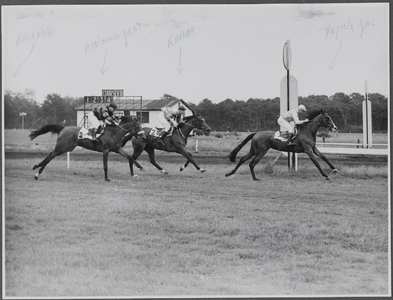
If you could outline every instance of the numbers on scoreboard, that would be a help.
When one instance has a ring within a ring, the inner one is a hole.
[[[109,102],[113,101],[113,96],[85,96],[84,99],[85,103],[100,104],[111,103]]]

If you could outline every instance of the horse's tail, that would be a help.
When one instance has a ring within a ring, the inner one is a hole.
[[[30,139],[32,140],[39,136],[47,133],[50,132],[53,134],[59,134],[64,128],[64,126],[56,124],[47,124],[49,125],[45,125],[41,128],[37,130],[32,131],[29,135]]]
[[[256,133],[251,133],[251,134],[247,136],[245,140],[241,143],[233,150],[230,152],[229,157],[229,158],[231,162],[235,162],[237,153],[238,153],[247,142],[253,138]]]

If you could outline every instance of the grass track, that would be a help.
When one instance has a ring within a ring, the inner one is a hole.
[[[314,166],[301,168],[298,173],[288,173],[285,167],[277,167],[272,174],[264,174],[261,165],[255,169],[261,182],[252,182],[247,165],[241,168],[233,177],[225,178],[224,174],[234,165],[211,165],[203,175],[190,167],[182,173],[178,172],[179,165],[161,163],[171,175],[165,176],[145,163],[146,171],[131,179],[127,163],[110,162],[109,169],[110,184],[103,181],[102,161],[73,162],[71,169],[66,169],[63,161],[54,160],[47,167],[38,181],[33,180],[32,162],[21,159],[5,160],[5,203],[6,296],[113,296],[170,295],[380,295],[389,293],[388,252],[388,195],[387,168],[347,168],[341,165],[341,172],[328,181],[322,178]]]

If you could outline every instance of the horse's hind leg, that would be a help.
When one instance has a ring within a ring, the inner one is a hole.
[[[255,156],[253,160],[251,161],[249,165],[252,177],[254,181],[260,180],[255,175],[254,167],[255,169],[255,167],[263,157],[266,153],[268,151],[265,151]]]
[[[254,154],[251,149],[249,152],[249,153],[242,157],[239,162],[236,166],[232,171],[227,173],[225,176],[227,177],[232,175],[235,174],[235,173],[239,168],[242,164],[254,156]]]
[[[35,175],[35,180],[38,180],[39,175],[42,173],[48,163],[55,157],[63,153],[59,153],[55,150],[54,150],[41,162],[37,165],[34,166],[33,169],[34,170],[38,168],[40,168],[38,172]]]

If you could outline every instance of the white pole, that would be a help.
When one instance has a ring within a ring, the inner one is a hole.
[[[195,143],[196,147],[195,152],[198,152],[198,139],[196,139],[196,145]]]
[[[67,167],[69,170],[70,166],[70,154],[71,153],[67,152]]]

